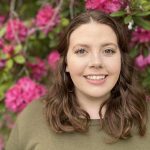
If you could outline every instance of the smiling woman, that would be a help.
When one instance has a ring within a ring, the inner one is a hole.
[[[74,18],[68,27],[64,35],[58,48],[61,54],[61,57],[54,77],[54,82],[47,96],[43,100],[34,102],[20,114],[17,120],[16,125],[12,132],[8,141],[6,150],[29,150],[33,149],[44,150],[50,149],[61,150],[76,150],[77,148],[83,150],[93,150],[97,149],[106,150],[117,150],[124,149],[133,150],[147,150],[149,146],[150,134],[150,129],[145,127],[150,127],[150,122],[147,121],[148,117],[147,103],[145,99],[145,94],[138,84],[134,68],[131,60],[128,54],[128,50],[126,36],[125,32],[119,23],[106,14],[96,11],[88,11]],[[108,144],[108,143],[119,141],[113,144]],[[103,141],[107,137],[108,141]]]

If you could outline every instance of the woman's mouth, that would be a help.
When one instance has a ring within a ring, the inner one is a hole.
[[[99,85],[103,84],[105,82],[108,75],[102,75],[104,74],[100,75],[84,75],[85,79],[90,83],[92,84]]]

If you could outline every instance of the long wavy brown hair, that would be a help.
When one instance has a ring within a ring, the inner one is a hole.
[[[65,33],[60,42],[58,49],[61,55],[60,61],[58,62],[58,66],[55,73],[52,86],[49,90],[48,94],[45,98],[45,115],[49,125],[54,131],[59,132],[86,132],[88,129],[90,118],[89,114],[85,111],[81,109],[77,101],[76,96],[74,90],[74,85],[70,77],[69,73],[66,72],[66,57],[68,49],[69,44],[69,40],[71,33],[81,25],[91,23],[89,22],[94,21],[101,24],[105,24],[111,27],[116,34],[118,42],[119,47],[121,52],[121,71],[120,76],[115,86],[111,92],[111,97],[103,103],[100,107],[99,114],[101,119],[100,126],[110,135],[116,139],[124,139],[128,138],[132,136],[132,127],[137,125],[138,132],[141,136],[145,135],[146,130],[147,116],[147,106],[145,98],[144,90],[142,90],[138,83],[138,78],[136,78],[136,74],[134,66],[132,61],[128,54],[128,47],[127,36],[123,27],[116,21],[108,15],[98,11],[87,11],[74,18],[70,24],[67,28]],[[102,119],[101,111],[104,106],[106,106],[106,111],[104,116]]]

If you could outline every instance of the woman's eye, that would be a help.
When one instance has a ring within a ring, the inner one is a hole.
[[[82,48],[77,50],[76,49],[75,54],[84,54],[88,52],[84,49]]]
[[[110,55],[115,53],[115,50],[111,49],[105,49],[104,52],[105,54],[109,54]]]

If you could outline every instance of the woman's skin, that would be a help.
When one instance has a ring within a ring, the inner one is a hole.
[[[91,119],[99,119],[99,108],[102,102],[109,98],[111,91],[115,85],[119,77],[121,68],[121,55],[120,50],[118,46],[117,39],[115,32],[107,25],[98,23],[91,21],[90,23],[86,24],[80,26],[71,33],[69,41],[69,46],[67,56],[67,63],[66,72],[70,73],[70,75],[75,86],[75,92],[79,103],[82,108],[89,113]],[[104,108],[102,113],[104,116]]]

